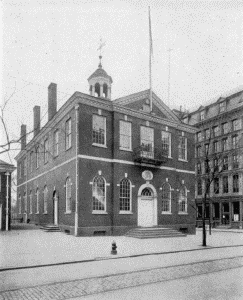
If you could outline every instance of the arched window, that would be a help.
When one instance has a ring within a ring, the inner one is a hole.
[[[97,83],[95,85],[95,97],[99,97],[103,95],[100,95],[100,85],[101,84]]]
[[[107,98],[108,92],[108,87],[106,83],[104,83],[103,86],[103,93],[102,97],[103,97]]]
[[[21,214],[21,194],[19,194],[19,199],[18,197],[19,201],[18,202],[19,214]]]
[[[37,187],[36,192],[36,214],[40,213],[39,212],[39,190]]]
[[[93,211],[106,211],[106,188],[105,179],[101,176],[96,176],[93,181],[92,192],[92,207]]]
[[[171,211],[171,188],[169,183],[164,183],[162,187],[162,213],[165,212],[170,213]]]
[[[120,211],[131,211],[131,181],[126,178],[125,178],[121,180],[120,185]]]
[[[44,214],[47,214],[47,205],[48,193],[47,186],[45,186],[44,189],[44,205],[43,206]]]
[[[24,202],[24,213],[27,213],[27,196],[25,191],[24,193],[24,198],[23,196]]]
[[[184,213],[187,213],[187,190],[185,186],[184,186],[180,188],[179,195],[179,214],[180,212]]]
[[[71,211],[71,182],[70,178],[67,178],[66,181],[66,186],[65,184],[66,188],[66,213],[70,213]]]
[[[33,202],[32,204],[33,199],[32,195],[32,191],[30,191],[29,198],[29,214],[32,214],[33,212]]]
[[[153,193],[151,189],[149,188],[144,188],[141,194],[141,196],[148,197],[152,197],[153,195]]]

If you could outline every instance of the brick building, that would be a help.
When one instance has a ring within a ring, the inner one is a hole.
[[[149,90],[147,90],[111,101],[111,91],[112,79],[105,71],[100,63],[98,68],[88,79],[90,88],[89,95],[76,91],[57,112],[57,84],[51,83],[48,88],[48,123],[40,129],[40,106],[34,106],[34,138],[26,145],[26,125],[21,126],[21,152],[16,156],[18,175],[18,209],[19,215],[37,224],[55,223],[62,230],[75,235],[111,234],[116,235],[123,234],[132,228],[140,226],[145,227],[159,226],[170,227],[178,230],[185,229],[190,233],[195,233],[194,168],[194,147],[193,143],[195,130],[192,126],[183,124],[171,110],[153,93],[153,111],[150,111]]]
[[[9,230],[10,228],[11,204],[11,174],[16,168],[12,165],[0,160],[0,230]]]
[[[207,193],[206,220],[208,223],[211,214],[211,221],[214,226],[223,225],[230,227],[242,228],[243,214],[242,201],[243,203],[243,90],[241,88],[222,96],[216,101],[206,106],[200,106],[198,110],[181,116],[182,120],[187,124],[194,125],[197,129],[195,141],[196,169],[196,191],[197,215],[197,222],[200,226],[202,218],[202,200],[205,194],[206,185],[205,180],[208,179],[210,171],[213,180]],[[206,168],[206,159],[208,159],[208,168]]]

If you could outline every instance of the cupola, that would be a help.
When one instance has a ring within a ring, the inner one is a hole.
[[[100,54],[99,58],[100,60],[98,68],[88,79],[89,85],[90,95],[97,97],[105,98],[107,99],[111,99],[111,90],[112,78],[106,72],[102,67],[101,61],[102,57]]]

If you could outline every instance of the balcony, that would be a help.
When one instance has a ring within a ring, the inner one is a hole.
[[[167,162],[168,158],[168,151],[165,149],[152,148],[150,145],[145,145],[147,146],[140,146],[134,149],[133,148],[133,152],[134,162],[140,163],[144,163],[158,166],[163,164],[163,163]]]

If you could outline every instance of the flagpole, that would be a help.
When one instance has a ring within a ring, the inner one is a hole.
[[[152,37],[151,24],[150,9],[150,5],[149,8],[149,73],[150,89],[150,110],[152,113]]]

